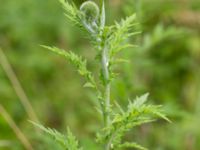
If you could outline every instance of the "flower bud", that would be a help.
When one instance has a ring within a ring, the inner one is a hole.
[[[84,18],[84,20],[85,18],[87,22],[93,22],[97,20],[99,16],[99,9],[98,5],[94,2],[90,1],[87,1],[83,3],[80,7],[80,11],[81,11]]]

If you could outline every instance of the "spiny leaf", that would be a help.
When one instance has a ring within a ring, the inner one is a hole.
[[[132,142],[133,143],[126,142],[124,143],[119,145],[119,148],[135,148],[139,150],[148,150],[148,149],[136,143]]]
[[[77,55],[71,51],[68,52],[62,49],[57,48],[55,47],[51,47],[42,45],[42,47],[47,49],[62,56],[63,56],[73,64],[77,69],[80,75],[84,76],[88,83],[89,83],[93,86],[89,86],[95,88],[96,88],[96,84],[93,76],[92,75],[92,74],[89,70],[88,72],[87,65],[87,61],[80,56]]]
[[[149,94],[147,93],[139,97],[136,97],[136,99],[133,104],[135,108],[136,107],[139,107],[146,102]]]
[[[70,150],[74,150],[79,149],[77,150],[82,150],[82,148],[79,148],[78,143],[78,142],[75,137],[70,130],[68,126],[67,131],[67,135],[68,145],[70,145]]]
[[[115,113],[113,112],[114,115],[110,125],[102,130],[102,134],[98,134],[98,140],[101,142],[105,142],[107,141],[115,147],[118,145],[120,145],[122,138],[127,131],[136,126],[138,126],[142,124],[151,122],[158,118],[162,118],[168,121],[170,120],[161,112],[160,106],[154,105],[146,105],[145,103],[147,100],[148,94],[145,94],[141,96],[136,98],[134,102],[130,101],[127,108],[127,111],[121,111],[121,107],[120,109],[120,113]]]
[[[113,32],[112,36],[110,36],[109,40],[110,50],[111,56],[117,53],[118,51],[123,49],[127,47],[128,46],[124,46],[124,44],[122,44],[123,41],[133,35],[141,33],[137,31],[137,32],[131,30],[133,30],[133,26],[137,25],[137,23],[134,23],[136,19],[136,14],[134,14],[128,17],[124,20],[123,18],[120,23],[117,23],[116,21],[114,28],[113,27]]]
[[[56,130],[55,129],[47,128],[41,125],[34,122],[30,121],[31,123],[39,128],[45,132],[53,137],[56,142],[58,142],[58,144],[60,144],[64,149],[69,150],[82,150],[82,148],[80,148],[79,149],[78,142],[71,132],[69,128],[67,128],[67,136],[64,135],[60,133]]]
[[[85,87],[89,87],[94,88],[94,85],[89,82],[86,83],[82,86]]]
[[[68,1],[63,0],[59,0],[65,10],[65,14],[67,18],[71,21],[76,24],[79,24],[80,26],[80,20],[78,16],[79,12],[80,11],[76,8],[75,4],[72,3],[71,5]]]
[[[148,105],[144,107],[141,109],[145,112],[143,113],[148,113],[163,119],[169,122],[170,123],[171,123],[171,119],[170,121],[162,111],[161,107],[163,106],[159,105]]]

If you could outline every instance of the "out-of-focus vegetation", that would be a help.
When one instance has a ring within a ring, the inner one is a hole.
[[[136,141],[153,150],[195,150],[200,149],[200,128],[198,127],[200,122],[200,52],[200,2],[197,0],[137,0],[108,0],[107,5],[108,23],[135,12],[137,12],[140,25],[143,32],[138,38],[131,39],[131,43],[137,43],[138,47],[122,52],[121,55],[131,61],[122,65],[115,70],[119,73],[118,79],[112,84],[113,92],[112,99],[118,99],[122,105],[126,104],[126,100],[146,92],[150,93],[152,103],[164,105],[166,112],[173,123],[169,124],[161,121],[156,124],[149,124],[133,130],[130,134],[127,135],[127,139]],[[82,38],[82,33],[66,21],[66,18],[60,5],[57,0],[48,0],[44,1],[36,0],[19,0],[11,1],[2,0],[0,7],[0,46],[7,57],[29,100],[40,121],[47,126],[53,127],[61,131],[65,131],[66,126],[69,126],[84,146],[90,147],[90,149],[98,149],[92,141],[91,137],[95,134],[94,132],[98,126],[98,120],[93,103],[94,94],[87,90],[81,87],[83,82],[72,67],[62,59],[39,47],[40,44],[49,45],[57,45],[66,49],[70,49],[88,58],[91,62],[89,67],[95,70],[93,61],[95,53],[90,47],[88,42]],[[41,137],[36,134],[34,128],[28,121],[29,117],[15,92],[14,88],[1,64],[0,69],[0,103],[15,121],[17,125],[28,138],[35,149],[60,149],[53,145],[50,139],[44,135]],[[0,116],[0,149],[4,150],[11,149],[23,149],[20,142],[4,117]],[[45,139],[49,144],[47,145],[41,142],[40,138]],[[77,5],[83,2],[76,0]]]

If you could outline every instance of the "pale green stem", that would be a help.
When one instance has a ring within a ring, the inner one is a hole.
[[[110,123],[110,90],[111,89],[110,82],[109,64],[109,51],[105,43],[104,43],[102,47],[102,43],[103,39],[98,39],[100,45],[99,46],[99,50],[101,50],[102,51],[101,58],[102,71],[104,86],[104,92],[103,90],[104,95],[103,95],[104,100],[103,109],[104,127],[107,127]],[[102,0],[102,5],[100,21],[100,26],[101,30],[100,34],[102,38],[102,32],[104,31],[105,23],[105,9],[104,0]],[[105,146],[105,150],[109,150],[110,148],[110,144],[106,144]]]
[[[104,123],[106,127],[110,122],[109,110],[110,108],[110,85],[109,78],[110,80],[109,69],[109,60],[108,51],[106,47],[105,46],[102,52],[102,61],[101,59],[102,63],[101,61],[102,65],[102,72],[105,84],[104,99],[104,112],[105,110],[104,114],[105,112],[104,117]]]

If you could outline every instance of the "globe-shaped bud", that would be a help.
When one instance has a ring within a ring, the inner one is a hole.
[[[97,20],[99,16],[99,12],[100,13],[98,5],[94,2],[92,1],[87,1],[83,3],[80,7],[80,11],[81,11],[84,18],[85,19],[87,20],[85,21],[93,22]]]

